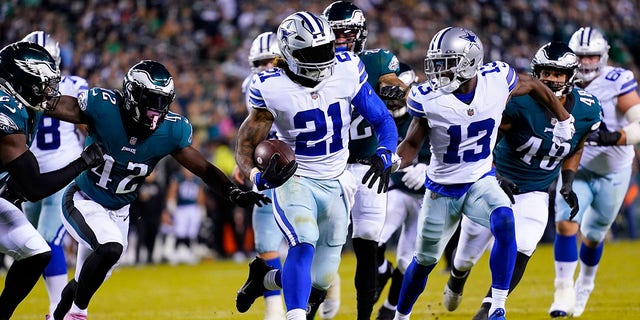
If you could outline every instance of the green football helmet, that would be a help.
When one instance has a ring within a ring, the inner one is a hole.
[[[174,84],[173,79],[169,71],[161,63],[150,60],[144,60],[131,67],[124,78],[123,85],[124,108],[135,123],[150,131],[154,131],[160,126],[169,110],[169,107],[175,97]]]
[[[46,106],[46,101],[54,97],[59,96],[58,86],[61,79],[59,70],[52,56],[48,53],[46,49],[37,44],[29,42],[18,42],[5,46],[0,52],[0,88],[17,99],[21,103],[27,107],[40,111],[44,110]]]
[[[323,15],[329,22],[337,38],[341,36],[347,38],[346,42],[340,43],[336,41],[336,46],[346,45],[348,50],[352,51],[357,54],[363,51],[366,43],[368,33],[365,19],[363,11],[351,2],[345,1],[336,1],[325,8]]]

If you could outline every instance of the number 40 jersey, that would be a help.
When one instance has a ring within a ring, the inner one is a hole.
[[[426,118],[430,127],[429,136],[432,154],[430,163],[427,170],[427,176],[433,182],[444,185],[471,183],[478,180],[492,169],[492,151],[496,143],[498,128],[501,122],[502,114],[509,96],[516,86],[518,77],[514,69],[504,62],[497,61],[483,65],[477,73],[477,85],[471,102],[467,104],[458,99],[455,94],[448,94],[440,90],[433,91],[427,81],[417,86],[412,87],[407,101],[409,113],[416,117]]]

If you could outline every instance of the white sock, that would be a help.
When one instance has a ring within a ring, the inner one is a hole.
[[[410,318],[410,313],[405,315],[403,314],[402,314],[396,310],[396,312],[393,320],[409,320]]]
[[[598,267],[598,265],[593,266],[589,266],[585,265],[581,260],[580,264],[580,268],[578,280],[582,282],[582,284],[588,285],[592,285],[595,281],[596,274]]]
[[[560,278],[561,279],[569,279],[573,280],[574,275],[578,264],[578,261],[567,262],[555,261],[556,279]]]
[[[268,314],[272,314],[270,313],[282,315],[285,315],[282,299],[280,295],[272,295],[264,298],[265,300],[265,313]]]
[[[504,290],[495,288],[492,287],[492,289],[491,306],[489,311],[489,315],[493,314],[494,311],[499,308],[505,309],[505,305],[507,296],[508,294],[508,290]]]
[[[287,316],[287,320],[306,320],[306,310],[300,309],[295,309],[288,311],[286,315]]]
[[[384,307],[391,310],[396,310],[396,306],[395,305],[391,305],[388,300],[385,300],[385,302],[383,304]]]
[[[52,315],[56,308],[61,298],[62,292],[68,281],[68,278],[66,274],[61,274],[63,275],[49,276],[44,278],[45,285],[47,290],[50,302],[49,310],[49,314]]]
[[[87,309],[80,309],[74,302],[71,307],[69,312],[71,313],[75,313],[80,314],[87,315],[88,313]]]

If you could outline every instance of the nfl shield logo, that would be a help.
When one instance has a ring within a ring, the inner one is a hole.
[[[473,116],[474,114],[474,110],[473,108],[469,108],[467,111],[467,115],[469,116]]]
[[[137,141],[137,137],[131,137],[129,142],[131,146],[132,145],[136,145]]]
[[[315,100],[320,96],[315,92],[312,92],[311,95],[312,99]]]

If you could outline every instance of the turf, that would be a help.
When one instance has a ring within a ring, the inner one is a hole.
[[[94,320],[132,319],[139,320],[154,319],[262,319],[264,303],[259,299],[246,314],[239,314],[234,307],[235,292],[245,280],[248,268],[245,264],[237,264],[231,261],[207,261],[195,266],[173,266],[165,265],[138,267],[120,267],[98,291],[90,304],[89,319]],[[636,262],[640,260],[640,242],[622,241],[607,243],[596,281],[596,286],[585,312],[579,319],[640,319],[640,269]],[[553,297],[553,253],[551,245],[542,245],[534,255],[520,285],[507,301],[508,319],[549,319],[547,312]],[[456,312],[447,312],[441,304],[443,288],[448,276],[442,272],[442,267],[437,267],[430,277],[425,291],[414,307],[412,319],[471,319],[489,285],[487,254],[472,272],[467,283],[463,302]],[[356,260],[352,254],[345,254],[340,269],[342,280],[342,306],[336,320],[356,319],[355,295],[353,281]],[[43,283],[39,281],[36,287],[19,307],[12,319],[43,319],[47,309],[48,301]]]

